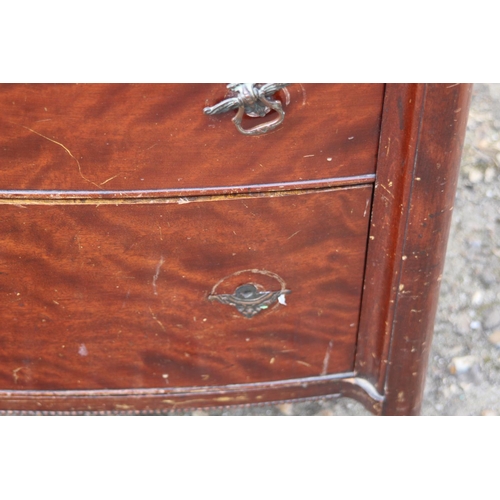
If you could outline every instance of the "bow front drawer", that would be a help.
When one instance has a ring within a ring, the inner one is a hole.
[[[82,205],[1,205],[3,231],[10,235],[3,240],[0,288],[1,329],[0,334],[0,390],[70,390],[190,387],[272,381],[353,371],[372,189],[371,184],[353,188],[341,188],[300,195],[242,197],[221,201],[181,203]],[[218,299],[235,293],[239,287],[244,287],[240,300],[250,313]],[[274,293],[270,300],[264,295]]]
[[[0,190],[34,190],[120,192],[131,190],[149,191],[277,184],[373,174],[376,164],[384,86],[379,84],[292,84],[275,94],[286,114],[284,121],[277,129],[259,136],[243,136],[230,121],[236,112],[207,116],[202,110],[223,100],[228,91],[224,84],[68,84],[24,85],[0,85]],[[261,119],[246,117],[250,124]]]
[[[416,414],[419,409],[454,196],[471,87],[464,84],[241,84],[96,84],[0,85],[0,215],[3,239],[0,260],[0,411],[163,412],[171,409],[272,402],[336,395],[353,397],[377,414]]]

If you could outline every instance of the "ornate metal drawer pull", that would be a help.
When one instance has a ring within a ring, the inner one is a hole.
[[[281,296],[291,293],[290,290],[268,291],[258,291],[257,287],[253,284],[249,283],[238,287],[233,294],[223,294],[209,295],[208,300],[216,300],[223,304],[234,306],[241,314],[247,318],[251,318],[263,310],[267,309],[270,305],[278,300],[284,304],[284,299],[279,300]]]
[[[243,83],[228,84],[227,88],[233,91],[234,95],[211,107],[204,108],[204,113],[208,115],[221,114],[238,108],[238,112],[233,119],[234,124],[241,133],[247,135],[260,135],[275,129],[283,122],[285,114],[280,101],[272,99],[272,95],[290,84],[288,83],[267,83],[263,84]],[[248,129],[244,129],[241,124],[244,114],[253,117],[262,117],[269,113],[273,109],[278,113],[275,119]]]

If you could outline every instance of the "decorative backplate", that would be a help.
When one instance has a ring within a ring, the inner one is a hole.
[[[260,312],[269,308],[273,303],[277,302],[286,306],[285,295],[292,292],[286,289],[284,281],[277,275],[268,271],[252,269],[240,271],[220,280],[214,287],[207,299],[211,301],[217,301],[221,303],[235,307],[244,317],[251,318]],[[215,293],[218,286],[229,277],[236,276],[248,272],[265,275],[275,279],[281,284],[281,290],[269,291],[264,290],[262,286],[252,283],[248,283],[238,286],[233,294],[217,294]]]

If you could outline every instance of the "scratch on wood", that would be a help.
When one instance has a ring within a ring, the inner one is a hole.
[[[249,399],[247,395],[239,395],[237,396],[223,396],[215,398],[215,401],[222,402],[232,401],[236,401],[238,400],[240,401]]]
[[[286,239],[289,240],[301,231],[302,230],[299,230],[297,231],[291,235],[291,236]]]
[[[106,180],[101,183],[100,182],[100,186],[102,186],[109,182],[110,181],[114,179],[120,175],[120,173],[119,173],[115,175]]]
[[[24,368],[22,367],[18,367],[20,368],[17,368],[12,371],[14,382],[16,385],[18,382],[18,377],[19,379],[18,372]]]
[[[81,251],[83,247],[82,247],[79,233],[77,233],[74,238],[76,240],[79,250],[80,251]]]
[[[149,309],[149,310],[151,314],[153,319],[158,323],[164,332],[166,332],[166,330],[162,322],[156,317],[151,308],[150,306]]]
[[[324,359],[323,363],[323,367],[320,375],[326,375],[331,352],[333,345],[333,341],[330,341],[326,350]]]
[[[122,308],[121,306],[122,310],[125,306],[126,301],[129,299],[131,289],[130,291],[130,288],[127,292],[125,299],[122,304]]]
[[[364,212],[363,217],[367,217],[366,216],[368,210],[369,202],[370,204],[370,199],[367,199]]]
[[[84,176],[82,172],[80,163],[78,160],[71,152],[68,148],[59,142],[52,139],[30,128],[23,125],[20,125],[24,128],[37,135],[63,148],[69,155],[72,158],[76,161],[78,168],[80,176],[86,181],[92,184],[101,190],[100,186]]]
[[[387,189],[384,185],[380,183],[381,184],[377,184],[381,187],[394,199],[394,196],[392,192]]]
[[[308,367],[311,367],[311,364],[308,363],[300,360],[297,360],[297,363],[301,364]]]
[[[302,106],[303,104],[303,107],[306,103],[307,97],[305,89],[303,85],[301,84],[299,84],[301,88],[303,96]]]
[[[157,295],[158,295],[157,290],[157,283],[156,285],[160,272],[160,270],[162,266],[165,261],[162,255],[157,265],[155,270],[155,274],[154,274],[152,283],[153,287],[154,294]]]

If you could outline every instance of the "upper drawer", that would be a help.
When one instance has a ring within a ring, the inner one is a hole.
[[[284,123],[277,129],[262,136],[246,136],[237,131],[231,120],[236,111],[207,117],[203,112],[204,107],[222,101],[227,94],[226,84],[2,84],[0,88],[0,190],[55,190],[100,191],[151,190],[235,186],[290,182],[345,177],[374,173],[376,160],[384,88],[383,84],[293,84],[279,94],[286,112]]]

